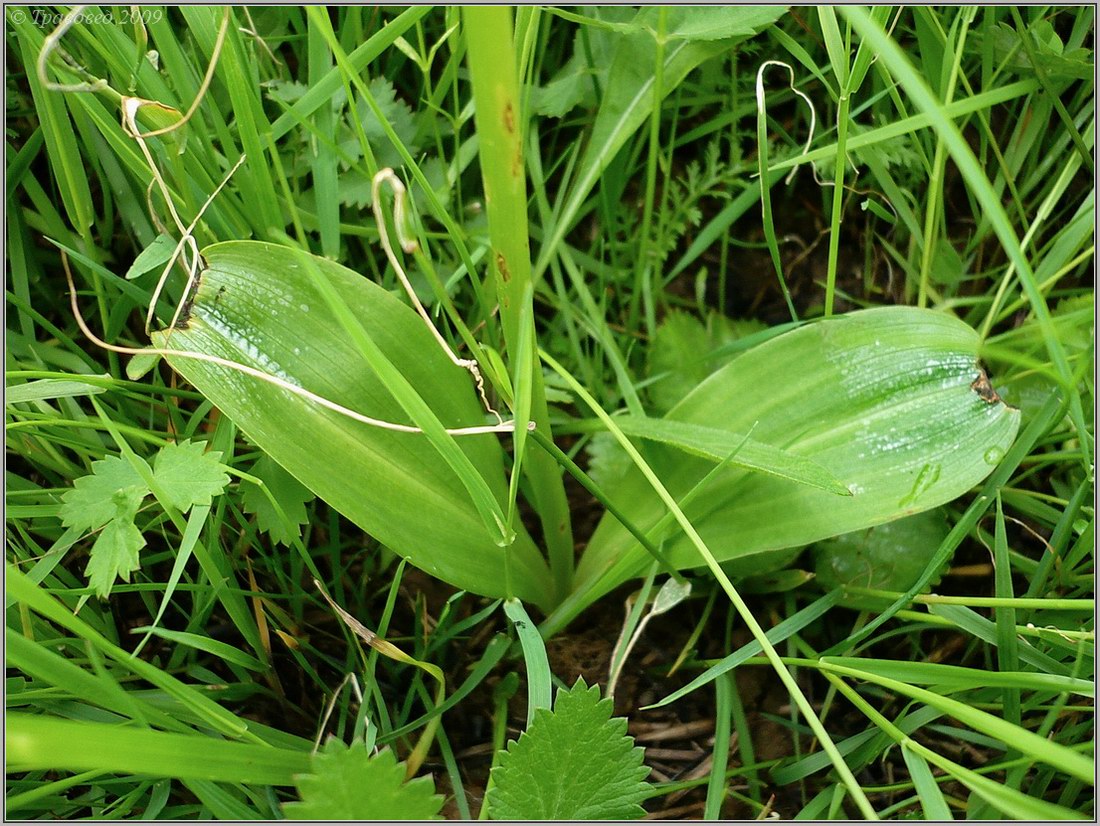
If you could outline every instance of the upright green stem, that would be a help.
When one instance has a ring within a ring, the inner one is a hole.
[[[849,118],[850,97],[848,90],[843,90],[839,100],[837,120],[837,153],[832,208],[831,229],[828,256],[824,314],[827,318],[833,314],[833,309],[843,204],[844,185],[844,177],[846,169],[846,142]]]
[[[635,267],[635,283],[631,301],[630,314],[631,324],[635,324],[638,298],[642,297],[647,333],[651,338],[655,334],[656,320],[652,287],[653,261],[651,249],[652,224],[656,186],[658,156],[660,151],[660,135],[661,107],[659,103],[663,98],[663,72],[665,60],[666,32],[668,8],[662,6],[658,11],[658,28],[656,38],[654,97],[655,104],[651,113],[646,184],[639,252]]]
[[[930,282],[930,274],[937,244],[937,225],[943,205],[942,200],[947,153],[947,145],[942,137],[937,141],[930,181],[922,244],[922,250],[918,297],[918,307],[927,307]],[[969,23],[977,10],[961,12],[959,20],[962,26],[957,47],[954,51],[952,70],[944,91],[944,102],[949,105],[953,101],[955,87],[958,77]],[[952,46],[952,39],[948,38],[948,46]]]
[[[483,182],[492,251],[490,260],[507,351],[512,360],[525,353],[525,363],[511,365],[515,382],[528,381],[531,387],[530,417],[537,429],[549,435],[550,427],[541,372],[533,356],[536,351],[528,287],[532,282],[519,88],[511,10],[501,6],[468,7],[463,9]],[[536,450],[525,456],[523,442],[517,438],[514,473],[522,466],[529,481],[544,533],[557,601],[569,593],[572,587],[574,556],[570,516],[560,470],[549,454]],[[521,347],[520,335],[532,338]]]

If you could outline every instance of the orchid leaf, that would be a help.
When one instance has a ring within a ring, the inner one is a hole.
[[[412,388],[419,410],[429,410],[447,429],[487,424],[469,373],[451,362],[416,313],[392,294],[340,265],[268,243],[226,242],[203,250],[206,263],[183,326],[153,334],[156,346],[169,349],[168,362],[235,422],[263,451],[320,498],[413,565],[456,586],[490,596],[514,596],[545,607],[550,595],[546,564],[521,526],[511,546],[502,548],[482,517],[485,507],[501,508],[506,496],[500,436],[492,433],[455,437],[456,451],[471,471],[461,479],[452,463],[445,461],[424,433],[398,431],[352,419],[294,391],[298,387],[364,416],[409,427],[413,424],[396,394]],[[373,370],[355,343],[349,340],[328,299],[335,295],[355,318],[381,354],[402,375],[400,387]],[[263,372],[268,381],[209,360],[213,356]],[[483,491],[490,504],[475,504],[471,491]]]

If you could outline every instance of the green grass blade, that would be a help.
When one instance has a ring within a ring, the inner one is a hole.
[[[902,744],[902,754],[913,781],[915,790],[920,799],[925,818],[932,821],[948,821],[953,819],[948,805],[925,759],[904,744]]]
[[[814,461],[762,443],[745,436],[716,428],[671,420],[629,416],[616,417],[616,423],[623,432],[629,435],[669,445],[694,455],[721,462],[729,459],[729,464],[785,479],[842,496],[852,496],[850,489],[826,468]]]
[[[538,279],[547,267],[600,177],[619,150],[647,119],[652,108],[660,102],[654,99],[655,75],[651,72],[657,45],[647,31],[624,36],[613,59],[604,96],[575,180],[542,246],[532,276]],[[662,91],[666,96],[679,86],[690,71],[709,58],[725,52],[735,43],[766,27],[785,13],[783,7],[733,7],[722,10],[725,41],[674,39],[665,47],[662,74]],[[678,9],[667,30],[674,37],[680,26],[690,25],[693,15],[685,9]],[[649,8],[640,11],[634,23],[654,28],[659,9]],[[704,14],[716,13],[719,9],[707,9]],[[699,11],[694,11],[697,22]]]
[[[7,716],[5,738],[8,770],[17,772],[41,769],[80,771],[94,769],[123,773],[270,785],[292,785],[294,775],[306,772],[311,764],[309,752],[216,740],[210,737],[159,732],[107,724],[72,721],[13,712]]]
[[[534,719],[536,711],[541,708],[550,709],[552,704],[552,691],[551,672],[543,640],[536,625],[532,622],[520,601],[513,599],[504,601],[504,611],[514,626],[521,645],[526,666],[528,694],[527,725],[529,726]]]
[[[924,703],[945,713],[976,730],[1000,741],[1087,783],[1092,783],[1096,775],[1095,762],[1088,757],[994,715],[957,700],[883,676],[868,667],[852,668],[832,664],[823,660],[821,666],[835,673],[870,682]]]

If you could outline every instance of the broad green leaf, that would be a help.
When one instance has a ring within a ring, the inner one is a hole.
[[[904,306],[862,311],[806,325],[748,351],[711,376],[667,415],[668,420],[753,435],[753,439],[816,462],[847,484],[854,496],[841,497],[782,479],[730,467],[689,503],[686,513],[718,560],[744,559],[749,574],[767,552],[799,546],[937,507],[963,494],[990,473],[1015,438],[1020,414],[997,398],[977,363],[978,335],[968,325],[944,314]],[[578,589],[593,598],[643,571],[648,555],[617,521],[603,518],[578,569]],[[672,494],[682,498],[714,465],[656,445],[646,457]],[[633,471],[620,483],[615,494],[628,518],[644,530],[657,524],[666,510],[639,472]],[[664,548],[675,565],[692,568],[703,563],[681,533],[669,538]]]
[[[321,750],[313,754],[311,772],[295,777],[300,800],[284,804],[283,809],[288,818],[298,820],[349,820],[353,821],[394,820],[429,820],[440,819],[438,815],[443,803],[443,796],[435,794],[431,777],[421,777],[405,783],[405,764],[399,763],[391,750],[385,749],[372,757],[363,742],[355,742],[350,746],[331,738]]]
[[[497,546],[462,482],[422,433],[395,432],[348,418],[296,393],[228,367],[173,354],[167,361],[236,423],[256,445],[313,492],[381,542],[423,570],[458,587],[491,596],[514,596],[545,607],[549,599],[549,579],[545,563],[523,529],[508,549]],[[364,415],[385,421],[409,424],[408,416],[347,336],[307,270],[322,276],[368,333],[376,346],[447,428],[485,424],[469,373],[451,363],[415,312],[390,293],[340,265],[318,258],[305,268],[298,252],[262,242],[227,242],[203,250],[209,268],[202,273],[187,323],[174,331],[153,333],[156,346],[221,358],[256,369]],[[458,437],[457,443],[499,505],[505,501],[502,450],[495,434]]]
[[[185,440],[163,446],[155,457],[153,467],[154,475],[174,506],[181,511],[187,511],[194,505],[211,505],[213,496],[221,494],[230,479],[219,461],[221,455],[219,451],[206,452],[204,443]]]
[[[114,495],[118,492],[140,489],[142,497],[149,491],[141,477],[128,461],[120,457],[112,456],[92,463],[92,474],[75,480],[73,489],[62,495],[63,504],[61,510],[62,523],[67,527],[74,527],[83,530],[93,530],[106,524],[116,517],[118,505]]]
[[[565,237],[600,176],[626,142],[646,120],[659,100],[655,99],[657,45],[654,37],[660,8],[641,8],[633,22],[639,29],[636,33],[622,35],[612,59],[598,113],[576,178],[552,229],[543,244],[534,272],[536,278],[544,271],[559,244]],[[735,43],[760,31],[786,13],[785,7],[728,6],[730,7],[667,8],[667,27],[668,41],[665,45],[660,90],[662,98],[674,90],[692,70],[708,59],[729,51]],[[712,32],[722,39],[712,40],[706,32]]]
[[[248,482],[242,483],[242,504],[245,512],[256,515],[260,530],[268,533],[274,542],[287,545],[301,536],[301,527],[309,520],[305,505],[314,498],[311,491],[269,457],[264,456],[253,465],[249,472],[262,481],[283,512],[286,521],[279,515],[269,498],[259,486]]]
[[[645,779],[650,769],[642,765],[643,749],[634,747],[632,738],[626,736],[627,722],[625,718],[611,718],[614,703],[609,699],[601,700],[598,686],[588,687],[579,679],[572,689],[558,691],[553,712],[539,708],[533,722],[517,741],[511,741],[492,774],[494,785],[488,795],[489,814],[496,820],[611,820],[638,819],[644,815],[641,805],[650,788]]]

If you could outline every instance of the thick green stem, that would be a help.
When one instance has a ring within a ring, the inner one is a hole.
[[[529,381],[531,386],[530,418],[540,432],[551,434],[541,373],[533,356],[536,351],[532,320],[522,323],[523,316],[533,314],[528,288],[532,281],[518,76],[511,10],[500,6],[470,7],[463,8],[481,165],[492,252],[490,259],[507,352],[511,360],[526,353],[525,364],[511,364],[514,382]],[[572,587],[574,556],[570,516],[560,469],[549,455],[538,450],[525,454],[522,441],[517,439],[515,462],[527,475],[544,532],[557,601],[569,593]],[[521,348],[520,335],[533,339]]]

